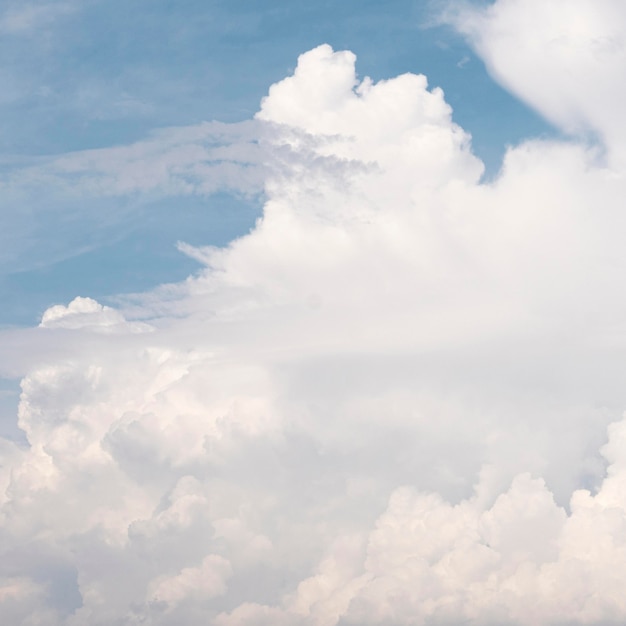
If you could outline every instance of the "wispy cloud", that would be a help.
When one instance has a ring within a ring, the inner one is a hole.
[[[76,252],[76,241],[82,241],[87,245],[94,241],[93,234],[114,233],[131,216],[140,212],[140,207],[158,198],[191,195],[209,195],[219,190],[227,190],[245,195],[262,193],[264,161],[254,124],[224,125],[214,123],[185,128],[165,130],[144,141],[128,146],[78,152],[48,158],[28,159],[5,163],[0,179],[4,208],[0,218],[0,236],[2,252],[0,256],[0,272],[23,267]]]
[[[73,0],[50,0],[32,1],[28,0],[20,2],[10,2],[6,4],[4,9],[0,14],[0,32],[6,35],[17,35],[24,36],[36,35],[41,29],[49,26],[58,20],[80,9],[80,3]]]

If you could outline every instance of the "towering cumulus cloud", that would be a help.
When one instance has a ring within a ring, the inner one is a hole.
[[[497,55],[499,35],[508,23],[523,43],[552,34],[552,13],[565,12],[559,23],[573,37],[592,4],[500,0],[487,10],[456,17],[504,81],[572,133],[581,119],[602,136],[607,153],[582,141],[531,141],[511,149],[495,182],[481,183],[482,164],[472,153],[469,135],[456,125],[441,90],[428,88],[426,77],[408,74],[377,83],[355,76],[355,56],[323,45],[302,55],[293,74],[271,87],[256,116],[264,165],[265,212],[252,231],[224,248],[179,247],[204,265],[202,271],[180,284],[164,286],[114,309],[83,297],[47,310],[38,329],[5,335],[8,354],[1,367],[23,375],[18,421],[29,445],[0,440],[0,614],[2,623],[46,626],[121,625],[311,626],[457,624],[622,624],[626,618],[626,425],[624,245],[626,179],[620,154],[625,145],[602,107],[612,85],[620,89],[619,63],[606,67],[606,83],[592,103],[556,82],[545,97]],[[594,3],[594,38],[611,37],[616,50],[626,43],[621,5],[607,1]],[[559,59],[534,65],[533,84],[549,81]],[[588,66],[571,63],[568,81],[579,82]],[[523,6],[536,11],[530,22],[514,18]]]

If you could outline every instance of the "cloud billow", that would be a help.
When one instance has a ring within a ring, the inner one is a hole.
[[[471,152],[471,137],[457,125],[441,90],[428,88],[426,77],[409,74],[378,83],[356,79],[354,55],[321,46],[301,56],[294,74],[271,87],[254,121],[263,131],[262,180],[265,212],[252,231],[223,248],[179,247],[204,264],[201,272],[181,283],[141,294],[114,309],[84,297],[46,311],[40,327],[7,337],[8,356],[2,369],[18,368],[23,377],[18,423],[28,437],[28,448],[1,439],[0,492],[0,615],[13,623],[76,626],[84,624],[346,625],[351,624],[604,624],[624,622],[626,606],[622,591],[626,556],[626,401],[623,380],[625,298],[621,285],[624,180],[617,160],[604,165],[584,142],[528,142],[509,150],[497,180],[481,183],[482,164]]]

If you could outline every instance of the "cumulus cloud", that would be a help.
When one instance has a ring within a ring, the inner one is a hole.
[[[84,297],[45,311],[40,328],[4,334],[9,356],[1,366],[23,375],[18,424],[29,440],[27,448],[2,440],[0,519],[0,614],[17,624],[214,624],[218,625],[491,624],[621,623],[626,615],[622,589],[626,543],[626,395],[623,385],[625,299],[621,284],[624,180],[617,160],[603,165],[585,142],[529,142],[510,150],[497,180],[481,183],[482,164],[471,152],[471,137],[454,123],[443,93],[422,76],[406,75],[376,83],[356,76],[354,55],[323,45],[301,56],[294,74],[271,87],[253,123],[263,128],[263,216],[251,232],[223,248],[179,246],[205,266],[196,276],[110,308]]]
[[[45,311],[41,319],[40,328],[92,329],[97,332],[114,332],[121,328],[139,332],[152,329],[147,324],[137,323],[128,324],[120,312],[110,307],[102,305],[89,297],[77,297],[66,306],[62,305],[54,305]]]

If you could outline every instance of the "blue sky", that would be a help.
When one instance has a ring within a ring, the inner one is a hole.
[[[186,1],[138,0],[134,2],[91,0],[87,2],[3,2],[0,74],[5,85],[0,107],[4,123],[0,135],[0,164],[5,174],[53,155],[134,143],[160,128],[193,125],[203,121],[238,122],[252,118],[269,86],[293,69],[299,54],[322,43],[356,52],[358,74],[378,80],[406,72],[425,73],[431,86],[441,86],[454,111],[454,120],[473,135],[474,152],[484,160],[489,177],[497,173],[505,147],[530,136],[546,136],[554,132],[544,121],[490,79],[482,62],[451,27],[434,25],[443,3],[399,0],[386,3],[344,0],[313,3],[289,0],[261,3],[249,1]],[[74,201],[45,189],[29,190],[27,185],[15,196],[5,198],[0,216],[4,233],[11,238],[12,253],[0,261],[0,325],[29,325],[36,321],[46,307],[79,295],[104,296],[142,290],[160,283],[182,279],[197,267],[174,249],[177,240],[220,246],[249,229],[260,212],[260,198],[225,194],[157,198],[139,194],[111,198],[83,197],[84,205],[67,212],[63,206]],[[90,220],[89,213],[116,214],[124,204],[124,219]]]

